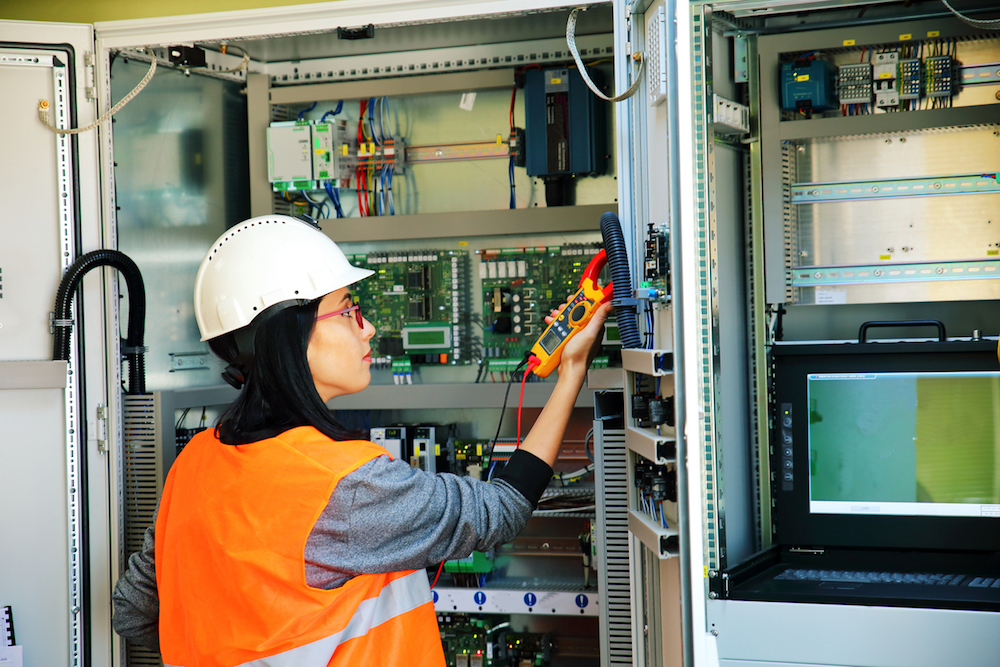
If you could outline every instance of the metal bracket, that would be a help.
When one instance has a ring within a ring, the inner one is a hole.
[[[97,442],[98,450],[102,452],[109,452],[107,438],[107,423],[108,411],[106,405],[100,404],[96,407],[97,435]]]
[[[624,297],[620,298],[613,298],[611,302],[614,307],[626,307],[631,306],[636,307],[646,301],[643,299],[632,297]]]
[[[935,176],[909,179],[887,179],[864,181],[851,181],[820,183],[793,183],[791,187],[791,203],[802,204],[825,202],[936,196],[947,195],[1000,193],[1000,183],[996,173],[980,173],[978,174]]]
[[[187,353],[170,353],[170,372],[181,371],[205,369],[210,368],[208,354],[204,352],[189,352]]]
[[[793,267],[790,273],[790,284],[796,287],[820,287],[830,285],[877,284],[900,282],[914,282],[981,279],[1000,279],[1000,260],[982,260],[964,262],[933,262],[902,264],[874,264],[870,265]]]
[[[86,99],[91,100],[96,100],[98,96],[96,84],[96,77],[95,73],[96,57],[93,52],[85,52],[83,58],[84,66],[88,71],[88,84],[85,89]]]

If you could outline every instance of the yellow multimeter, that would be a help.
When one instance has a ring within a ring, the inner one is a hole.
[[[534,374],[540,377],[546,377],[559,365],[563,347],[569,339],[588,324],[595,311],[604,303],[610,299],[613,293],[613,284],[609,283],[606,287],[602,288],[597,284],[598,275],[607,263],[606,250],[601,250],[590,262],[582,275],[579,289],[573,296],[559,311],[555,318],[540,336],[531,349],[531,354],[540,361],[533,369]]]

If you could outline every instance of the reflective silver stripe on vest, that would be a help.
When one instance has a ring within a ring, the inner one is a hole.
[[[377,597],[364,600],[343,630],[316,641],[279,654],[246,662],[237,667],[326,667],[337,648],[344,642],[363,636],[372,629],[394,618],[407,613],[432,600],[427,576],[425,570],[417,570],[386,585]]]

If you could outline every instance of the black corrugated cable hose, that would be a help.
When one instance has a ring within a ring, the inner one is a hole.
[[[141,274],[135,263],[127,255],[115,250],[103,249],[90,252],[77,259],[67,270],[58,287],[54,310],[56,322],[53,349],[53,360],[69,360],[71,326],[61,326],[59,320],[66,322],[71,320],[71,309],[73,297],[84,276],[93,268],[107,266],[117,269],[125,279],[128,291],[129,307],[127,334],[123,347],[125,356],[129,364],[129,394],[145,394],[145,380],[144,357],[142,350],[144,335],[145,305],[145,292]]]
[[[608,212],[601,216],[600,225],[613,285],[613,302],[621,341],[624,348],[631,349],[643,347],[638,324],[637,310],[634,302],[628,303],[633,300],[631,275],[626,246],[619,219],[614,213]]]

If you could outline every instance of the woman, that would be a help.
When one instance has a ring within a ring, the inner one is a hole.
[[[445,665],[425,568],[509,541],[522,529],[549,480],[562,437],[610,308],[601,308],[587,327],[566,345],[551,398],[506,468],[492,483],[417,470],[337,423],[325,405],[332,398],[361,391],[370,383],[370,342],[375,333],[348,288],[373,273],[351,266],[339,248],[316,228],[292,218],[273,216],[244,221],[218,240],[201,264],[195,287],[196,318],[203,338],[229,366],[223,376],[242,391],[213,429],[196,435],[177,458],[165,484],[154,527],[147,530],[143,552],[134,554],[114,593],[114,627],[124,638],[160,651],[166,666]]]

